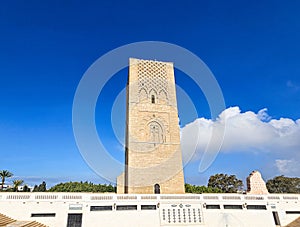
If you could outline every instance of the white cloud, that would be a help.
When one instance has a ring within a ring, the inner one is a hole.
[[[278,159],[276,160],[275,161],[275,165],[281,174],[286,175],[298,175],[300,163],[299,160],[289,159],[290,160],[284,159]]]
[[[200,118],[189,124],[184,126],[181,130],[181,139],[182,149],[184,156],[184,161],[187,162],[195,151],[194,159],[203,159],[205,151],[213,153],[218,152],[228,153],[235,152],[247,152],[258,153],[262,152],[270,154],[270,159],[277,160],[275,165],[280,173],[284,174],[288,173],[287,171],[300,174],[300,168],[295,163],[299,164],[300,156],[300,119],[295,121],[287,118],[273,119],[267,114],[267,109],[262,109],[257,113],[250,111],[242,113],[239,107],[230,107],[223,111],[216,120]],[[224,139],[220,149],[210,145],[214,145],[218,139],[221,140],[224,135]],[[290,163],[294,166],[293,170],[289,170]]]
[[[286,83],[286,85],[287,87],[293,89],[291,90],[298,91],[300,88],[300,86],[294,83],[290,80],[289,79]]]
[[[257,116],[260,120],[267,122],[267,121],[271,120],[271,118],[268,114],[267,112],[267,108],[265,108],[263,109],[258,111]]]
[[[277,159],[276,161],[275,159],[275,164],[278,169],[281,173],[285,174],[289,172],[288,168],[289,164],[293,161],[289,160],[285,160]]]

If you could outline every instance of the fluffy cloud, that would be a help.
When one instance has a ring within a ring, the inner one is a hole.
[[[295,92],[299,91],[300,87],[300,86],[294,83],[290,80],[289,79],[286,83],[286,86],[294,91],[297,91]]]
[[[278,159],[276,160],[275,161],[275,165],[280,173],[284,175],[288,175],[299,176],[299,169],[300,164],[299,160],[291,159]]]
[[[211,163],[218,152],[230,153],[233,152],[250,152],[254,153],[267,152],[274,161],[274,165],[281,174],[293,174],[300,173],[300,142],[300,119],[295,121],[287,118],[273,119],[269,116],[266,109],[262,109],[257,113],[250,111],[242,113],[239,107],[230,107],[222,112],[216,120],[201,118],[197,119],[193,122],[184,126],[181,131],[181,140],[185,163],[192,157],[202,162],[206,163],[206,167]]]

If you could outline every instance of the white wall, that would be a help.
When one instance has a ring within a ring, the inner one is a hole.
[[[178,195],[127,195],[87,193],[0,193],[0,213],[8,216],[14,219],[28,221],[35,220],[52,227],[57,227],[66,226],[68,213],[83,213],[83,227],[88,227],[107,226],[111,227],[116,226],[132,227],[139,226],[146,227],[165,226],[174,226],[174,223],[167,223],[162,221],[162,209],[172,209],[176,206],[176,213],[180,208],[180,204],[184,207],[191,206],[191,208],[201,209],[201,213],[204,223],[182,224],[180,226],[205,226],[216,227],[220,226],[235,227],[251,227],[255,226],[274,227],[275,223],[271,212],[277,210],[282,226],[286,225],[300,216],[300,214],[286,214],[286,211],[300,211],[300,195],[276,195],[278,199],[269,200],[267,195],[251,196],[235,194],[208,194],[194,195],[190,194]],[[138,206],[138,210],[132,210],[122,211],[113,209],[112,211],[90,211],[90,206],[95,206],[110,205],[114,207],[123,204],[130,204]],[[254,204],[266,205],[267,210],[247,210],[245,205],[242,210],[232,210],[223,208],[223,204],[233,204],[237,205]],[[56,217],[31,217],[31,213],[55,213]],[[157,210],[141,210],[140,205],[158,205]],[[205,204],[220,204],[221,209],[215,210],[206,209]],[[70,205],[74,208],[79,208],[82,210],[74,210],[70,209]],[[166,225],[161,224],[166,223]]]

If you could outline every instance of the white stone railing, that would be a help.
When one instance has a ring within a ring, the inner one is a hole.
[[[19,192],[0,192],[0,202],[3,201],[21,200],[24,201],[38,201],[42,200],[55,201],[97,201],[124,201],[128,200],[132,201],[137,200],[141,201],[146,200],[155,200],[159,201],[170,200],[183,200],[204,202],[207,201],[250,201],[248,200],[257,201],[263,201],[274,200],[289,201],[293,200],[297,201],[300,200],[300,194],[272,194],[264,195],[230,194],[207,194],[209,193],[201,194],[137,194],[133,194],[125,195],[127,194],[104,193],[81,193],[47,192],[39,193],[41,192],[29,192],[25,193]]]

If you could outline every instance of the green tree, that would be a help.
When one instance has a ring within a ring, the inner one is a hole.
[[[23,180],[14,180],[13,183],[14,187],[13,185],[13,191],[17,192],[18,191],[18,187],[22,185],[24,182]]]
[[[37,192],[38,190],[38,186],[36,184],[33,189],[33,192]]]
[[[185,184],[185,192],[188,193],[194,193],[198,194],[205,193],[219,193],[223,192],[218,188],[215,188],[203,186],[199,186],[187,184]]]
[[[39,185],[37,186],[36,184],[34,187],[33,192],[46,192],[47,191],[46,186],[46,182],[44,181]]]
[[[94,184],[90,182],[67,182],[65,183],[61,183],[54,186],[49,189],[48,191],[55,192],[116,192],[116,187],[112,186],[113,185],[99,184]]]
[[[230,175],[224,174],[220,173],[222,174],[216,174],[212,176],[210,176],[208,184],[208,187],[211,187],[215,189],[217,188],[226,193],[235,193],[238,191],[243,189],[243,182],[236,177],[235,175]]]
[[[23,188],[23,192],[30,192],[30,188],[25,184]]]
[[[2,180],[1,183],[1,190],[3,190],[4,185],[6,177],[7,178],[9,178],[13,176],[13,174],[7,170],[4,170],[0,171],[0,176]]]
[[[268,180],[266,184],[267,188],[270,193],[300,193],[300,178],[292,178],[281,175],[282,176],[277,176],[272,179]]]
[[[38,187],[38,191],[41,192],[46,192],[47,188],[46,190],[46,183],[44,180]]]

